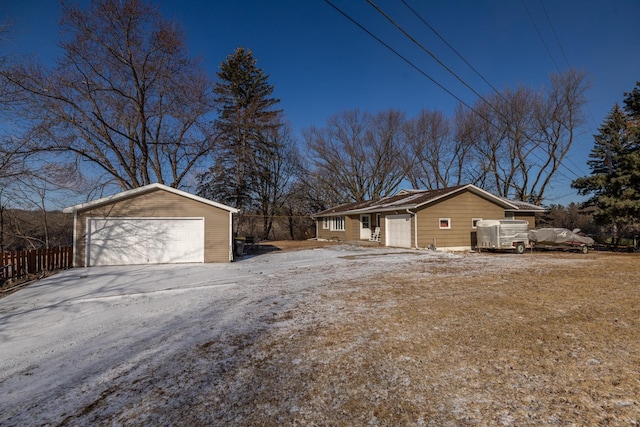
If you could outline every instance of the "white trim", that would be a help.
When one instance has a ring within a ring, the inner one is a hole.
[[[472,218],[471,223],[472,229],[477,229],[477,222],[484,220],[481,218]]]
[[[333,219],[330,223],[330,231],[346,231],[346,221],[345,216],[335,216],[331,218]],[[337,228],[336,224],[336,220],[340,218],[342,218],[342,228]]]
[[[162,190],[178,195],[234,213],[239,213],[238,209],[198,196],[158,183],[155,183],[125,191],[109,196],[89,202],[79,204],[69,207],[63,208],[63,213],[71,213],[78,210],[82,210],[104,204],[112,203],[118,200],[134,196],[148,192],[155,189]]]
[[[418,243],[418,217],[417,213],[413,213],[408,210],[406,211],[414,215],[414,248],[418,249],[419,248]]]
[[[359,240],[368,240],[371,238],[373,229],[371,221],[371,214],[359,214]],[[365,227],[365,222],[367,226]],[[366,217],[366,221],[364,220]]]
[[[73,240],[72,247],[73,245],[72,263],[72,267],[77,267],[76,263],[77,245],[77,211],[73,211]]]
[[[229,236],[228,234],[229,240],[229,260],[231,263],[234,259],[234,251],[233,230],[233,213],[229,211]],[[205,262],[206,260],[206,222],[205,224]]]
[[[438,222],[439,228],[440,229],[452,229],[451,218],[439,218]],[[448,225],[444,227],[442,226],[442,222],[445,221],[446,221]]]

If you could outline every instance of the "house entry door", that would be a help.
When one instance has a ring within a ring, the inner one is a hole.
[[[371,237],[371,232],[370,215],[368,214],[362,214],[364,215],[360,215],[360,239],[369,240]]]

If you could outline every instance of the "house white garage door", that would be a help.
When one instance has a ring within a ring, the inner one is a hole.
[[[401,247],[411,248],[411,215],[407,214],[402,214],[400,215],[391,215],[386,217],[386,246]]]
[[[87,266],[140,264],[204,262],[204,218],[89,218],[87,225]]]

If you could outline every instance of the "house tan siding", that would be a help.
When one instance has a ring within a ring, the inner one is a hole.
[[[74,256],[74,266],[86,266],[86,230],[87,218],[93,217],[104,218],[109,218],[121,217],[125,218],[182,217],[204,217],[204,244],[205,262],[228,262],[231,245],[229,237],[230,231],[230,215],[228,211],[162,190],[157,189],[147,193],[137,194],[131,197],[84,210],[77,211],[77,217],[75,234],[76,242],[76,252]]]
[[[535,214],[533,214],[529,212],[515,212],[514,215],[514,219],[519,220],[526,220],[529,224],[529,228],[532,229],[536,227],[536,219]]]
[[[345,217],[346,236],[348,241],[360,240],[360,225],[361,227],[360,219],[360,215],[353,215]]]
[[[328,229],[323,228],[323,217],[319,217],[316,219],[317,223],[317,238],[319,239],[339,241],[350,241],[359,239],[360,225],[359,215],[353,215],[349,216],[344,216],[345,231],[331,230],[331,224]],[[330,222],[333,221],[333,217],[328,217]]]
[[[452,197],[441,200],[434,204],[427,205],[418,211],[418,246],[422,248],[434,245],[439,248],[470,248],[475,241],[475,230],[472,225],[472,219],[504,219],[504,208],[469,191],[465,191]],[[439,229],[439,218],[449,218],[451,229]]]

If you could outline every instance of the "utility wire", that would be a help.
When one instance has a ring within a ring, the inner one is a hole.
[[[555,30],[555,28],[543,3],[542,0],[539,0],[539,3],[551,28],[552,32],[557,43],[559,47],[563,57],[567,65],[567,66],[572,67],[571,66],[568,59],[566,55],[563,47]]]
[[[491,83],[470,63],[442,36],[438,32],[435,28],[428,23],[419,13],[404,0],[400,1],[428,28],[448,47],[478,76],[499,96],[506,101],[506,100],[500,91]]]
[[[402,3],[449,48],[491,88],[503,101],[507,101],[500,91],[499,91],[471,64],[442,36],[437,32],[435,28],[428,23],[415,9],[408,4],[406,0],[401,0]],[[567,65],[570,67],[570,65],[564,50],[553,25],[545,8],[541,0],[540,0],[540,4],[542,7],[548,22],[552,29],[556,41],[559,46]],[[579,172],[584,174],[580,167],[578,167],[570,158],[566,158]],[[569,170],[577,177],[579,176],[573,171],[567,168]],[[589,109],[592,118],[594,117]],[[533,19],[529,13],[530,18]]]
[[[381,39],[374,34],[329,0],[324,0],[326,3],[351,22],[389,50],[439,87],[444,91],[462,104],[475,114],[497,130],[502,131],[493,122],[489,120],[468,104],[425,72],[420,68]],[[560,166],[562,166],[577,177],[580,177],[576,173],[561,162],[560,161]],[[535,152],[531,152],[529,153],[542,162],[545,163]],[[558,170],[555,172],[568,179],[571,179]],[[496,109],[479,95],[491,108]],[[477,94],[477,92],[471,88],[470,89]],[[370,3],[372,1],[366,0]]]
[[[392,18],[378,6],[377,6],[373,0],[366,0],[370,5],[390,22],[408,38],[430,56],[440,65],[471,91],[486,104],[496,113],[499,115],[505,125],[509,126],[509,121],[502,112],[486,99],[471,86],[467,83],[445,64],[434,54],[420,43]],[[566,169],[577,177],[580,177],[575,171],[569,168],[560,161],[560,165],[566,168]],[[528,151],[532,156],[536,157],[539,161],[544,162],[534,151]],[[490,122],[497,130],[497,126]],[[558,171],[559,175],[563,173]]]
[[[525,0],[520,0],[535,29],[538,35],[540,40],[558,73],[560,74],[560,70],[552,54],[541,33],[537,24],[529,10],[526,4]]]
[[[568,67],[571,68],[571,65],[553,24],[547,11],[542,1],[543,0],[539,0],[540,7],[542,9],[556,42],[565,61]],[[524,6],[539,36],[548,52],[551,59],[557,70],[558,66],[551,55],[547,46],[542,38],[534,19],[527,8],[523,0],[522,1]],[[589,131],[594,135],[592,124],[597,127],[596,122],[590,107],[589,107],[588,103],[586,107],[592,123],[588,123]],[[572,159],[568,156],[567,161],[572,164],[574,168],[580,172],[583,176],[587,175],[582,169],[582,168],[575,164]]]
[[[412,67],[413,68],[440,88],[458,101],[470,110],[477,114],[478,116],[482,117],[482,115],[472,107],[448,89],[441,84],[420,68],[370,31],[359,23],[346,13],[335,5],[329,0],[324,1],[337,11],[355,25],[372,37],[381,44]]]
[[[502,116],[502,113],[456,73],[439,59],[437,56],[412,36],[391,17],[371,0],[366,0],[376,11],[382,15],[417,46],[426,53],[441,66],[461,83],[470,90],[490,107],[498,114]],[[506,121],[506,118],[502,117]]]

